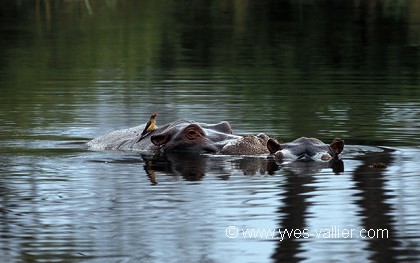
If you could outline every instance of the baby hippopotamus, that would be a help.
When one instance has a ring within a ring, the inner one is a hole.
[[[340,138],[335,138],[330,145],[326,145],[321,141],[315,138],[310,138],[302,137],[288,143],[280,144],[271,138],[267,142],[267,147],[270,153],[274,155],[276,159],[281,160],[289,159],[290,160],[318,160],[327,161],[333,159],[337,159],[339,154],[343,151],[344,145],[344,140],[338,139]]]

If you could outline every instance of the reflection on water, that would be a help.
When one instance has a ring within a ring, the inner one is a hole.
[[[0,250],[3,262],[117,262],[226,262],[244,262],[349,261],[420,261],[419,137],[420,119],[419,58],[420,6],[414,1],[209,1],[204,4],[193,1],[58,1],[7,1],[0,6],[2,21],[0,28]],[[302,136],[316,137],[328,142],[335,137],[345,138],[346,146],[341,161],[333,163],[301,162],[279,163],[266,156],[191,156],[187,155],[143,156],[133,153],[88,151],[84,146],[85,141],[110,131],[145,123],[152,112],[159,112],[158,125],[183,118],[210,123],[228,120],[236,134],[269,133],[286,142]],[[225,236],[228,225],[239,229],[308,229],[312,235],[306,238],[286,237],[277,232],[268,238],[244,238],[242,231],[233,239]],[[338,238],[318,237],[315,232],[335,227],[342,229],[387,229],[388,238]],[[372,168],[372,163],[385,163],[387,168]]]
[[[302,259],[322,260],[329,257],[342,262],[351,255],[358,260],[418,260],[418,200],[416,181],[416,170],[410,166],[418,160],[420,150],[407,148],[376,150],[372,147],[348,146],[342,158],[344,171],[336,173],[329,167],[320,167],[315,161],[291,165],[277,163],[271,158],[263,157],[193,156],[142,156],[130,153],[76,151],[79,145],[67,145],[72,154],[55,151],[55,155],[36,154],[19,156],[11,153],[2,155],[2,169],[9,171],[0,178],[1,192],[1,249],[5,259],[30,261],[64,259],[103,261],[134,261],[138,260],[165,261],[222,261],[228,254],[234,262],[269,260],[293,262]],[[314,231],[333,227],[361,229],[388,229],[389,238],[360,239],[320,238],[315,235],[305,238],[281,238],[279,234],[266,238],[243,238],[240,233],[235,240],[227,238],[225,230],[230,224],[242,229],[260,228],[303,229]],[[375,169],[370,166],[375,162],[387,163],[387,169]],[[359,251],[356,257],[349,246]],[[395,188],[402,183],[407,184],[404,188]]]

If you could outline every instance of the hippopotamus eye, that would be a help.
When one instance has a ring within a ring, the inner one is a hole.
[[[195,126],[191,126],[186,129],[184,135],[186,139],[190,140],[194,140],[200,137],[202,137],[205,135],[203,134],[202,134],[201,130],[196,128]]]
[[[199,135],[195,130],[191,129],[187,131],[186,135],[187,139],[193,140],[194,139],[198,137]]]

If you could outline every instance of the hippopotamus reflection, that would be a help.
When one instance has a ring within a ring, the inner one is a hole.
[[[233,173],[241,172],[246,176],[263,175],[274,175],[276,170],[280,168],[273,159],[263,158],[260,156],[244,156],[232,158],[226,155],[218,158],[212,158],[208,155],[198,155],[194,153],[185,153],[176,152],[172,153],[148,155],[141,154],[144,164],[144,169],[152,185],[158,184],[162,179],[161,175],[174,176],[175,180],[181,179],[189,181],[197,181],[202,179],[208,173],[217,174],[217,178],[223,180],[228,180]],[[231,165],[225,166],[228,161]]]
[[[344,145],[344,141],[338,138],[335,138],[330,145],[327,145],[318,139],[312,138],[301,137],[289,143],[280,144],[271,138],[267,142],[267,147],[270,153],[274,155],[276,159],[281,160],[318,160],[327,161],[333,159],[338,159],[339,154],[343,151]]]
[[[100,150],[116,150],[158,152],[182,152],[205,153],[216,153],[232,155],[240,155],[261,154],[268,153],[267,144],[269,137],[264,134],[244,136],[233,135],[232,129],[228,122],[223,122],[216,124],[207,124],[184,120],[180,120],[162,126],[155,129],[145,136],[142,140],[138,140],[139,134],[144,128],[144,125],[122,130],[115,131],[92,140],[87,145],[93,149]]]

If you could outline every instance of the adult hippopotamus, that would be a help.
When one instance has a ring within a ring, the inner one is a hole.
[[[139,141],[139,136],[146,125],[142,125],[127,129],[119,130],[103,135],[88,142],[87,144],[91,149],[100,150],[117,150],[130,151],[155,152],[183,152],[206,153],[217,153],[231,155],[242,155],[261,154],[268,153],[267,141],[271,138],[263,133],[256,136],[251,135],[243,136],[233,135],[230,124],[226,121],[215,124],[208,124],[185,120],[179,120],[156,128]]]
[[[330,145],[327,145],[318,139],[314,138],[301,137],[293,141],[288,143],[280,144],[276,141],[270,138],[267,142],[267,147],[270,153],[274,155],[276,159],[281,160],[317,160],[328,161],[332,159],[337,159],[339,155],[343,150],[344,146],[344,140],[338,139],[340,138],[335,138]]]

